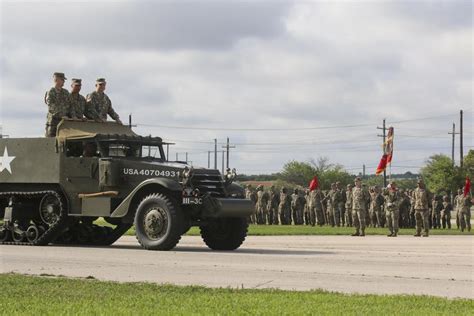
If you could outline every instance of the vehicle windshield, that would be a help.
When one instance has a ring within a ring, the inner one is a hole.
[[[67,156],[74,157],[111,157],[144,158],[148,158],[165,160],[164,152],[161,145],[154,144],[152,145],[147,145],[142,143],[128,142],[111,142],[81,141],[74,141],[72,142],[68,142],[66,150],[67,152]]]
[[[102,142],[100,145],[100,150],[103,157],[118,157],[141,158],[147,158],[164,159],[163,151],[161,145],[145,145],[140,143],[114,142]]]

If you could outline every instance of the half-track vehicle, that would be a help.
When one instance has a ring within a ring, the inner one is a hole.
[[[0,244],[47,245],[51,243],[93,245],[111,245],[134,225],[136,237],[143,248],[151,250],[169,250],[175,247],[182,236],[193,226],[200,227],[201,236],[209,248],[216,250],[237,250],[246,237],[248,227],[247,219],[254,211],[251,201],[242,198],[241,188],[232,182],[232,175],[223,176],[218,170],[195,168],[183,162],[170,162],[165,155],[164,146],[168,145],[160,137],[139,136],[129,127],[112,122],[102,123],[87,121],[63,120],[58,127],[56,137],[44,138],[0,138]]]

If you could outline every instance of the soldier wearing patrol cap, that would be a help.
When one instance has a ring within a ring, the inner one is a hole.
[[[103,121],[107,121],[107,114],[118,123],[122,124],[119,116],[112,107],[112,103],[109,97],[104,93],[106,86],[106,80],[103,78],[98,78],[96,81],[96,90],[88,95],[87,94],[86,100],[88,105],[97,112],[99,118]]]
[[[366,218],[366,214],[367,210],[366,203],[368,196],[368,192],[362,188],[361,178],[357,177],[355,180],[355,186],[352,191],[352,207],[353,225],[357,231],[351,236],[365,236]]]
[[[413,236],[417,237],[421,236],[422,227],[424,231],[423,237],[429,237],[429,192],[426,190],[422,179],[417,180],[417,187],[414,191],[413,196],[414,194],[414,203],[416,226],[416,234]]]
[[[57,126],[63,117],[69,117],[70,113],[69,98],[69,92],[63,88],[66,78],[64,73],[58,72],[53,73],[53,78],[54,86],[50,90],[46,92],[44,99],[45,102],[48,107],[48,110],[46,126],[46,137],[55,137],[56,135]]]
[[[74,119],[91,119],[100,121],[97,112],[90,105],[86,104],[86,98],[80,94],[81,89],[82,85],[82,79],[73,78],[71,81],[71,91],[69,96],[70,112],[70,117]]]

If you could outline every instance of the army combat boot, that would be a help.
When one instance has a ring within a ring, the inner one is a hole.
[[[423,237],[429,237],[429,233],[428,230],[425,230],[424,235],[423,233]]]
[[[359,230],[357,230],[354,234],[350,235],[353,236],[360,236]]]
[[[398,235],[398,231],[395,231],[392,235],[391,237],[397,237]]]
[[[391,232],[386,236],[389,237],[393,237],[393,234],[395,233]]]
[[[365,229],[362,229],[361,232],[360,236],[362,237],[365,236]]]

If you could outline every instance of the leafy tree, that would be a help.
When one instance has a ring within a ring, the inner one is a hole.
[[[464,157],[463,162],[463,172],[462,176],[469,176],[472,181],[474,181],[474,150],[469,150],[468,154]]]
[[[283,170],[281,173],[281,179],[287,182],[306,187],[311,180],[317,173],[315,168],[308,163],[295,161],[290,161],[284,165]]]
[[[452,160],[447,156],[442,154],[438,154],[430,157],[427,162],[426,166],[421,169],[421,173],[429,190],[434,193],[443,192],[454,190],[462,183],[463,179],[461,170],[458,168],[453,166]]]

